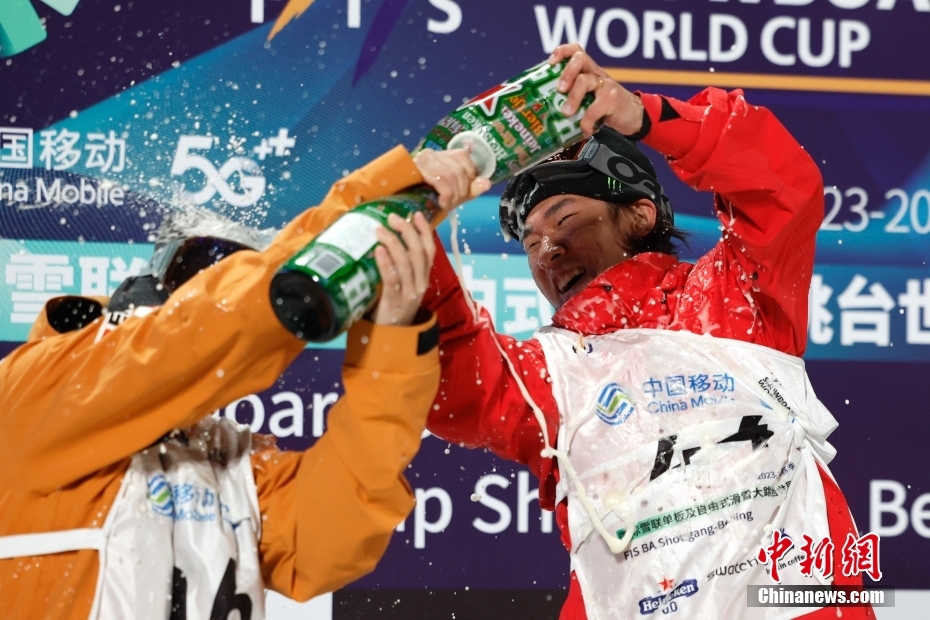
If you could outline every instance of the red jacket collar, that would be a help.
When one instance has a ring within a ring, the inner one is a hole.
[[[553,325],[588,335],[606,334],[623,328],[644,327],[666,327],[677,302],[677,293],[685,281],[693,265],[679,262],[677,258],[667,254],[650,252],[637,255],[606,270],[591,282],[586,288],[563,305],[553,316]]]

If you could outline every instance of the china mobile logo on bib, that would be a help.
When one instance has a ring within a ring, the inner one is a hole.
[[[174,509],[173,498],[170,485],[166,477],[162,474],[158,474],[149,479],[147,483],[148,491],[148,495],[153,511],[164,516],[174,516]]]
[[[176,521],[212,522],[218,520],[216,506],[219,501],[219,511],[225,521],[231,524],[227,515],[229,508],[219,500],[216,490],[202,485],[187,483],[172,484],[164,474],[158,474],[151,477],[147,482],[148,490],[148,498],[152,509],[156,514],[171,517]]]
[[[595,408],[597,416],[603,421],[611,425],[619,425],[626,421],[636,410],[630,398],[624,391],[622,387],[616,383],[612,382],[602,387],[599,391]]]

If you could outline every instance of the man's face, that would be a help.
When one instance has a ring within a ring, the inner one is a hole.
[[[541,202],[530,212],[522,242],[534,280],[545,297],[557,309],[586,286],[605,270],[626,260],[632,255],[628,243],[633,225],[628,213],[622,209],[617,217],[606,202],[576,195],[556,195]]]

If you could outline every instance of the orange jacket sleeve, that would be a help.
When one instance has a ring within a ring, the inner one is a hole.
[[[100,320],[79,331],[43,338],[23,345],[0,362],[0,446],[12,453],[7,461],[15,468],[0,475],[0,481],[45,494],[140,451],[172,429],[186,427],[219,407],[245,395],[268,388],[305,346],[281,325],[273,313],[269,297],[270,281],[279,266],[339,215],[361,201],[398,191],[422,180],[408,153],[398,147],[337,183],[318,207],[305,212],[286,228],[264,252],[243,251],[206,270],[179,288],[163,306],[147,316],[131,318],[97,342]]]
[[[278,451],[272,444],[256,448],[252,460],[263,518],[260,550],[265,586],[300,601],[337,589],[371,571],[384,552],[396,525],[406,518],[414,504],[413,495],[402,473],[419,448],[422,429],[439,384],[440,371],[435,318],[413,327],[393,327],[362,322],[350,329],[343,376],[346,392],[329,413],[327,433],[305,453]]]

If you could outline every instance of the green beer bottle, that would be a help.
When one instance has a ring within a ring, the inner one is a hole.
[[[418,186],[399,194],[361,204],[341,217],[281,267],[271,283],[271,299],[276,314],[284,326],[300,338],[313,342],[324,342],[335,338],[372,307],[379,299],[381,282],[374,258],[377,226],[387,226],[387,216],[392,212],[408,220],[419,210],[435,228],[445,216],[436,201],[436,193],[429,186]],[[580,120],[594,96],[588,94],[573,117],[566,117],[559,112],[567,97],[555,89],[565,62],[552,66],[543,62],[462,105],[431,130],[415,150],[470,147],[472,158],[481,175],[495,183],[508,179],[520,171],[544,160],[581,137]]]
[[[442,212],[436,201],[436,193],[429,186],[417,186],[402,193],[364,203],[344,214],[280,268],[271,283],[271,299],[276,314],[283,324],[298,337],[311,342],[325,342],[333,339],[364,314],[379,299],[381,280],[374,257],[374,250],[378,242],[375,232],[378,226],[387,227],[387,218],[392,212],[408,220],[419,210],[434,227],[440,222]]]
[[[430,148],[436,150],[454,149],[470,146],[472,158],[479,171],[479,175],[496,183],[510,178],[525,169],[540,162],[581,138],[580,120],[594,97],[588,94],[574,115],[568,118],[560,113],[568,95],[557,92],[556,85],[567,61],[554,65],[544,62],[470,100],[444,118],[423,139],[417,149]]]

